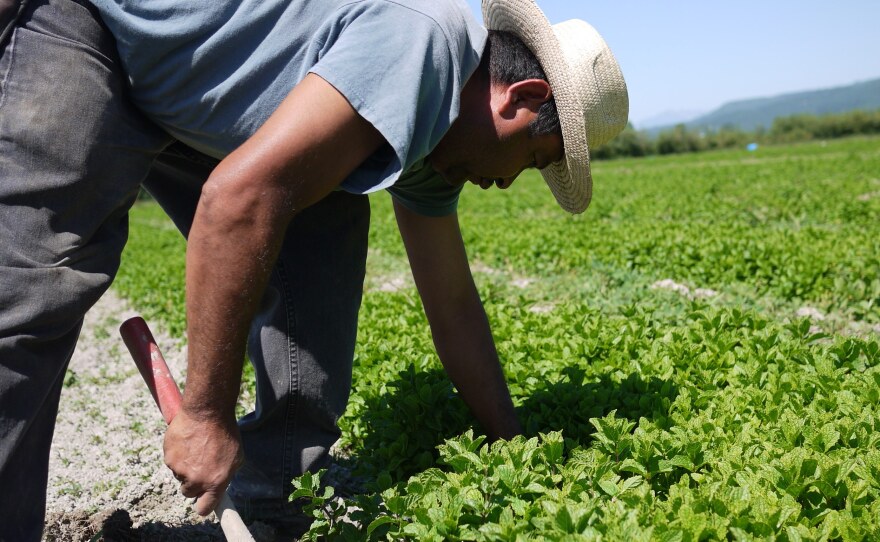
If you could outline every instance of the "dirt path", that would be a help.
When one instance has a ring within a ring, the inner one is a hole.
[[[164,423],[118,334],[119,323],[135,313],[111,291],[88,313],[79,344],[68,371],[51,452],[46,524],[44,539],[48,541],[132,540],[223,540],[216,523],[205,521],[193,513],[189,501],[177,492],[178,485],[162,461],[162,443]],[[159,343],[175,376],[184,374],[185,363],[179,343],[154,328]]]

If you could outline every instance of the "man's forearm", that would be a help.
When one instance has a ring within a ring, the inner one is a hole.
[[[451,311],[445,316],[434,316],[431,323],[435,346],[442,362],[453,383],[466,403],[492,439],[509,438],[523,432],[515,413],[510,395],[498,357],[488,320],[478,295],[474,292],[473,297],[461,304],[456,311]]]
[[[440,217],[424,217],[395,202],[395,210],[401,235],[407,250],[413,275],[430,324],[435,346],[446,371],[466,403],[492,439],[513,437],[521,431],[499,361],[488,321],[470,271],[456,214]]]
[[[222,194],[204,196],[194,220],[187,251],[187,314],[189,353],[186,391],[183,406],[194,416],[233,416],[240,383],[240,377],[249,325],[257,309],[280,244],[279,231],[284,231],[283,225],[276,224],[279,212],[262,209],[267,198],[257,195],[249,199],[247,195],[238,193],[236,198],[226,197]]]

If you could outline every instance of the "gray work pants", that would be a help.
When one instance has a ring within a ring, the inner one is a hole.
[[[63,380],[85,313],[112,283],[127,235],[127,213],[153,164],[147,183],[184,232],[188,229],[200,185],[212,165],[177,145],[127,101],[126,79],[119,66],[114,40],[86,0],[29,0],[26,9],[16,11],[9,27],[0,28],[0,277],[0,541],[34,541],[40,538],[44,517],[49,452]],[[347,402],[357,314],[363,282],[369,209],[366,197],[336,194],[295,218],[251,334],[248,350],[257,370],[257,410],[241,422],[247,464],[234,479],[232,493],[247,514],[261,515],[281,507],[289,491],[289,480],[304,470],[320,467],[338,433],[335,422]]]

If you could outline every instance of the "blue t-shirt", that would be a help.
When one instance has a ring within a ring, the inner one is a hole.
[[[423,162],[458,115],[461,89],[478,65],[487,34],[462,0],[92,0],[115,37],[130,82],[132,99],[150,118],[183,143],[220,160],[250,137],[308,72],[315,73],[339,90],[359,113],[379,130],[388,144],[341,183],[342,189],[359,194],[387,188],[404,204],[421,214],[442,215],[454,211],[460,189],[449,186]]]

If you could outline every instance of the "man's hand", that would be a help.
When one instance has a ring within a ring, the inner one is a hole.
[[[167,429],[164,442],[164,455],[166,464],[181,483],[181,493],[186,497],[199,499],[195,505],[196,512],[202,516],[208,515],[215,509],[235,471],[240,467],[243,461],[238,428],[234,418],[226,420],[198,419],[192,417],[182,408]]]
[[[395,211],[399,228],[406,248],[414,278],[430,324],[435,347],[447,373],[463,399],[486,431],[490,439],[510,438],[523,432],[518,422],[500,364],[488,320],[472,278],[456,214],[437,218],[420,216],[395,202]]]

